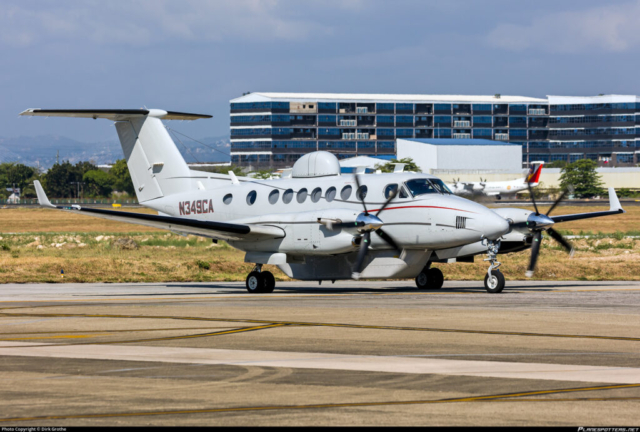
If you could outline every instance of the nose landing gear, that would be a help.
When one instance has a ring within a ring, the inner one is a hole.
[[[275,285],[275,279],[272,273],[268,271],[262,271],[262,264],[257,264],[252,271],[246,278],[246,288],[249,293],[269,293],[273,292]]]
[[[500,240],[492,241],[484,239],[482,243],[487,245],[487,253],[488,257],[483,261],[489,261],[490,265],[487,274],[484,279],[484,286],[488,293],[498,293],[502,292],[505,286],[505,277],[498,269],[501,263],[497,261],[497,255],[500,248]]]

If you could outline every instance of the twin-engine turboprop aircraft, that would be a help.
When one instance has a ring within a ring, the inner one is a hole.
[[[610,192],[610,211],[555,217],[522,209],[500,209],[495,211],[472,201],[454,195],[439,178],[422,173],[402,173],[367,175],[341,175],[337,158],[329,152],[315,152],[304,155],[294,165],[289,177],[276,180],[262,180],[196,171],[189,168],[160,120],[194,120],[211,116],[158,110],[58,110],[28,109],[20,115],[102,118],[114,121],[140,205],[159,211],[157,216],[72,206],[56,207],[49,202],[40,183],[34,182],[40,205],[108,219],[160,228],[183,234],[190,234],[223,240],[246,253],[244,261],[257,264],[245,282],[250,293],[272,292],[275,286],[274,274],[261,270],[264,264],[276,265],[291,278],[306,280],[328,280],[370,278],[414,278],[419,289],[440,289],[444,279],[441,270],[430,267],[433,262],[473,261],[473,255],[487,253],[490,264],[485,280],[485,287],[489,293],[501,292],[506,284],[495,255],[533,247],[529,273],[534,271],[543,230],[571,251],[569,243],[551,227],[554,223],[623,212],[612,188]]]
[[[541,172],[545,162],[540,162],[539,164],[533,165],[526,176],[516,180],[493,182],[482,181],[478,182],[462,182],[458,179],[447,185],[455,195],[483,195],[493,197],[499,200],[505,195],[515,195],[516,193],[538,185]]]

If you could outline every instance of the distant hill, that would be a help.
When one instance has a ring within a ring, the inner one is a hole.
[[[67,137],[52,135],[42,135],[44,136],[28,137],[0,138],[0,162],[18,162],[30,166],[39,166],[44,169],[50,168],[56,161],[56,154],[59,150],[59,157],[60,161],[68,160],[74,164],[81,161],[92,161],[96,164],[107,164],[123,158],[123,154],[119,141],[115,140],[91,143],[77,141]],[[176,142],[178,148],[187,162],[229,162],[230,142],[228,134],[227,136],[210,137],[198,139],[203,145],[188,139],[181,137],[182,143]]]

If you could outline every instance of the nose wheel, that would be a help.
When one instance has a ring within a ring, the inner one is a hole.
[[[275,285],[275,278],[271,272],[267,271],[261,271],[261,265],[257,265],[251,273],[247,276],[246,281],[246,288],[249,293],[270,293],[274,291]]]
[[[500,240],[493,241],[485,240],[483,242],[487,247],[487,258],[483,261],[489,261],[490,265],[487,274],[484,279],[484,286],[488,293],[498,293],[502,292],[505,286],[505,277],[498,268],[502,264],[497,261],[497,255],[500,248]]]

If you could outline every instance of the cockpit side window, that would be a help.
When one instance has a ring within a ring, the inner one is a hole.
[[[439,193],[431,182],[428,179],[425,178],[421,179],[416,179],[410,180],[405,183],[411,194],[415,197],[420,195],[429,194],[435,194]]]
[[[435,186],[438,191],[444,194],[453,194],[450,190],[442,180],[436,178],[432,178],[431,180],[430,178],[431,183]]]

